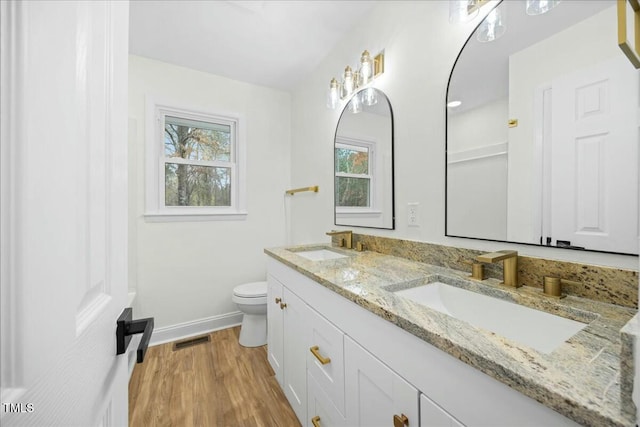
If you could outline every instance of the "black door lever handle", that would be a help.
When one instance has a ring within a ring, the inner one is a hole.
[[[131,340],[131,335],[141,333],[143,334],[137,350],[137,363],[142,363],[147,350],[154,326],[154,318],[148,318],[132,320],[132,308],[129,307],[124,309],[117,321],[116,335],[117,341],[117,355],[125,353],[128,346]]]

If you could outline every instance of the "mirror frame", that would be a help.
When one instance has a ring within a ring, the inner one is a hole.
[[[334,225],[339,226],[355,227],[375,229],[395,230],[396,215],[395,214],[395,156],[394,149],[395,139],[394,141],[395,129],[393,109],[387,94],[380,89],[373,87],[364,87],[353,94],[345,104],[341,112],[337,122],[334,134],[332,149],[333,167],[332,171],[334,184],[333,188],[334,212]],[[384,99],[389,110],[389,118],[391,122],[391,138],[390,142],[391,154],[391,166],[390,170],[391,176],[391,223],[390,227],[382,227],[362,225],[342,224],[338,224],[337,220],[336,203],[336,188],[337,184],[336,177],[336,165],[335,146],[338,135],[338,130],[340,122],[344,115],[351,100],[361,92],[370,88],[374,89],[379,95],[383,95]]]

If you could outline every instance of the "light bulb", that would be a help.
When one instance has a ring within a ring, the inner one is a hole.
[[[349,102],[348,106],[347,106],[350,112],[354,114],[360,113],[362,110],[362,104],[360,98],[360,96],[356,95],[357,96],[353,96]]]
[[[346,97],[350,96],[353,92],[355,88],[355,85],[354,78],[352,70],[350,66],[346,66],[343,78],[343,83],[344,97]]]
[[[373,61],[370,56],[369,52],[366,50],[362,53],[360,63],[361,61],[360,74],[363,85],[367,84],[371,79],[373,75]]]
[[[339,86],[337,81],[334,77],[330,82],[330,87],[327,99],[327,107],[333,109],[335,109],[338,103],[339,99]]]
[[[375,89],[371,87],[369,87],[360,92],[361,101],[364,105],[368,106],[372,106],[376,104],[378,100]]]
[[[500,7],[496,7],[487,15],[478,28],[477,33],[477,40],[481,42],[488,42],[496,40],[504,34],[506,30],[506,21],[505,10]]]
[[[526,11],[527,15],[538,15],[543,14],[549,11],[555,7],[561,0],[526,0]]]

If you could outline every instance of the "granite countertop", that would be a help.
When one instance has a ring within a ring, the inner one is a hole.
[[[264,249],[265,253],[340,295],[492,377],[583,425],[635,426],[635,406],[631,399],[633,364],[632,339],[630,334],[620,334],[626,324],[636,321],[637,310],[573,296],[557,299],[544,297],[540,289],[524,286],[516,289],[502,285],[495,278],[476,282],[469,280],[469,273],[445,268],[369,251],[360,252],[332,247],[328,245],[307,245]],[[587,326],[549,354],[541,352],[416,303],[392,292],[433,275],[442,275],[465,284],[468,289],[482,287],[483,293],[586,323]],[[329,249],[349,256],[340,259],[311,261],[295,253],[313,249]]]

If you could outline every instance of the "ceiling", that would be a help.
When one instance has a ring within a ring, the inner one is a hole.
[[[288,91],[292,91],[306,75],[313,71],[336,45],[342,37],[358,24],[359,19],[370,11],[376,1],[290,1],[152,0],[132,0],[130,4],[130,34],[129,45],[130,53],[246,82]]]

